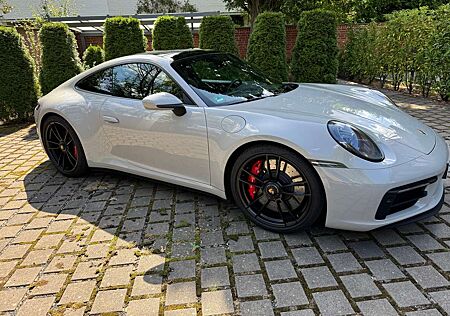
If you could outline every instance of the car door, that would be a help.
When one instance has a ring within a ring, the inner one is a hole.
[[[101,109],[101,117],[103,121],[103,127],[108,140],[112,157],[126,163],[127,167],[145,169],[165,175],[178,177],[187,180],[210,184],[209,159],[206,124],[204,109],[193,104],[178,85],[163,71],[156,66],[148,63],[133,63],[113,67],[113,84],[112,95],[106,99]],[[149,110],[144,108],[142,100],[145,96],[158,92],[167,92],[178,96],[185,104],[187,112],[182,116],[177,116],[170,110]]]

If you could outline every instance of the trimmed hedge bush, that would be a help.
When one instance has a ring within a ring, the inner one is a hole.
[[[255,22],[254,29],[250,37],[247,57],[249,63],[276,82],[286,81],[288,77],[288,70],[286,58],[286,34],[284,17],[282,13],[268,12],[264,12],[258,16]]]
[[[108,60],[124,56],[145,52],[147,45],[147,40],[142,29],[140,29],[140,23],[138,19],[134,18],[118,17],[105,19],[104,28],[104,40],[103,38],[105,60]]]
[[[329,83],[335,83],[337,74],[338,65],[337,54],[338,56],[337,37],[337,24],[335,15],[333,12],[321,9],[306,11],[301,14],[298,28],[299,30],[292,56],[291,69],[292,75],[294,80],[300,82]]]
[[[48,93],[61,84],[81,72],[82,68],[80,60],[78,56],[76,39],[74,35],[69,29],[67,25],[62,23],[45,23],[42,27],[39,33],[39,37],[42,49],[42,68],[40,74],[40,81],[43,95]]]
[[[193,38],[188,26],[186,24],[184,17],[164,16],[160,16],[155,22],[152,36],[153,46],[153,50],[163,50],[182,49],[193,48]]]
[[[85,51],[83,55],[84,68],[87,69],[91,68],[104,62],[104,53],[103,49],[99,46],[95,45],[90,45]]]
[[[26,120],[32,115],[33,109],[36,105],[39,92],[39,87],[34,72],[34,63],[23,43],[21,37],[14,28],[4,27],[0,27],[0,63],[2,66],[0,78],[0,120],[6,122],[13,120]]]
[[[213,49],[219,51],[231,53],[237,55],[238,53],[234,35],[235,29],[233,21],[230,16],[204,16],[202,20],[199,33],[199,47],[203,49]]]

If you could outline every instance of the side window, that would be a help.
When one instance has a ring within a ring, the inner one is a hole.
[[[109,68],[104,70],[97,72],[85,78],[78,82],[77,87],[81,89],[93,92],[106,94],[111,95],[113,88],[113,68]]]
[[[177,83],[176,83],[168,76],[162,71],[160,71],[153,81],[152,94],[161,92],[165,92],[170,93],[178,97],[180,100],[185,101],[184,93]]]
[[[151,93],[151,84],[154,77],[158,72],[158,68],[150,64],[142,63],[134,63],[132,64],[128,64],[117,66],[113,68],[113,76],[114,82],[112,95],[122,97],[137,99],[142,99]]]

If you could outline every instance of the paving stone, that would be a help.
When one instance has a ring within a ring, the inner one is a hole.
[[[336,254],[331,254],[327,256],[327,257],[331,264],[334,270],[339,273],[342,272],[347,272],[361,270],[363,266],[361,266],[353,255],[352,253],[340,253]]]
[[[382,230],[378,230],[371,232],[371,233],[380,244],[384,246],[388,246],[400,244],[404,244],[405,240],[397,233],[394,230],[390,229],[380,229]]]
[[[123,307],[127,289],[118,289],[116,290],[111,290],[99,291],[96,296],[94,302],[92,306],[91,313],[94,314],[99,313],[103,313],[118,312],[123,310]]]
[[[16,268],[18,261],[10,261],[6,262],[0,262],[0,282],[2,282],[2,279],[6,277]]]
[[[450,284],[445,277],[441,275],[438,271],[431,266],[423,266],[419,267],[415,267],[406,269],[407,271],[422,288],[427,289],[437,287],[441,287],[450,285]]]
[[[162,271],[164,267],[165,262],[165,258],[163,255],[155,254],[150,254],[152,255],[148,255],[140,256],[138,265],[137,270],[136,272],[141,273],[145,272],[143,273]]]
[[[231,235],[246,234],[250,232],[247,223],[244,221],[240,221],[236,222],[230,222],[228,227],[226,230],[227,235]]]
[[[229,240],[228,243],[229,248],[231,252],[235,252],[252,251],[254,250],[253,239],[249,236],[239,236],[238,235],[237,240]]]
[[[54,250],[52,249],[45,249],[43,250],[36,250],[29,252],[29,253],[25,258],[21,264],[21,266],[38,265],[40,265],[46,263],[52,254]]]
[[[313,310],[309,309],[305,309],[307,310],[298,310],[285,312],[281,312],[280,315],[283,316],[313,316],[315,315]]]
[[[442,315],[438,310],[434,309],[429,309],[425,310],[421,310],[412,312],[408,312],[404,315],[409,316],[440,316]]]
[[[202,232],[201,235],[201,245],[204,246],[212,246],[223,245],[224,243],[223,235],[222,231],[213,231],[209,232]]]
[[[65,304],[69,303],[74,302],[84,303],[89,301],[92,293],[96,285],[96,281],[93,280],[91,281],[73,282],[68,284],[58,304]]]
[[[179,279],[191,278],[195,277],[195,271],[196,265],[195,260],[185,260],[183,261],[178,261],[170,262],[169,267],[169,273],[168,280]]]
[[[370,296],[374,296],[382,293],[380,291],[371,278],[368,274],[356,274],[350,275],[340,277],[344,285],[352,297],[354,298]]]
[[[302,286],[300,282],[291,282],[287,283],[276,284],[272,285],[273,295],[274,293],[276,303],[275,306],[278,307],[284,307],[308,304],[308,300]]]
[[[402,265],[407,265],[412,264],[421,263],[425,262],[425,258],[424,260],[412,247],[408,246],[403,246],[401,247],[388,248],[387,251]]]
[[[184,243],[177,243],[172,245],[172,253],[171,257],[174,258],[178,259],[182,258],[191,257],[195,255],[195,254],[192,243],[190,242],[186,242]]]
[[[391,260],[387,259],[383,259],[379,260],[367,261],[365,263],[370,270],[374,276],[376,280],[392,280],[402,278],[406,276],[403,273]]]
[[[11,311],[15,310],[18,305],[24,296],[28,289],[21,287],[23,288],[18,288],[4,289],[0,290],[0,312],[4,312]]]
[[[260,271],[261,269],[258,259],[257,255],[255,253],[252,253],[248,254],[235,255],[232,257],[233,265],[233,269],[234,273],[249,272],[256,271]]]
[[[315,264],[319,264],[324,262],[320,254],[316,248],[312,247],[307,247],[303,248],[298,248],[292,249],[292,253],[296,261],[296,262],[299,266],[303,266]]]
[[[291,262],[288,258],[284,260],[280,260],[270,261],[264,263],[266,270],[267,273],[270,280],[277,280],[286,279],[297,278],[297,275]]]
[[[280,235],[276,233],[266,230],[258,226],[254,226],[253,229],[255,236],[258,241],[262,240],[275,239],[279,239],[280,237]]]
[[[351,245],[349,246],[355,251],[358,256],[364,259],[375,258],[384,257],[385,255],[381,249],[372,241],[360,241],[349,244]]]
[[[323,292],[313,293],[313,297],[315,301],[318,306],[320,313],[325,316],[330,315],[345,315],[354,313],[353,309],[348,301],[340,289],[335,291],[327,291]]]
[[[394,300],[399,307],[404,307],[420,305],[428,304],[430,303],[428,299],[409,281],[399,282],[395,283],[383,284],[384,287],[389,294]]]
[[[450,271],[450,252],[438,252],[440,253],[435,253],[427,254],[428,257],[441,269],[447,272]]]
[[[273,241],[269,242],[260,242],[258,245],[261,254],[261,258],[269,258],[286,257],[287,255],[285,248],[281,241]]]
[[[174,229],[173,232],[172,237],[173,241],[187,241],[194,242],[195,236],[195,230],[193,226],[188,226],[190,227],[186,227],[178,228]]]
[[[111,258],[109,262],[109,265],[116,265],[133,264],[136,262],[137,258],[135,252],[137,251],[134,249],[118,249],[120,250],[116,250],[114,254]]]
[[[226,266],[222,267],[218,267],[208,268],[202,269],[201,274],[201,284],[202,288],[218,287],[225,286],[229,286],[230,282],[228,270]]]
[[[258,316],[270,316],[274,315],[273,309],[272,305],[270,301],[266,299],[262,300],[242,302],[240,304],[241,315],[244,316],[251,316],[255,315],[255,311],[258,311]]]
[[[446,291],[442,291],[434,292],[430,293],[431,298],[448,314],[450,314],[450,290],[444,290]]]
[[[444,223],[439,223],[435,224],[432,224],[424,226],[434,235],[438,238],[450,238],[450,226],[449,226]]]
[[[443,246],[438,243],[434,238],[427,234],[421,234],[419,235],[413,235],[407,236],[407,240],[408,238],[416,247],[422,251],[434,250],[443,249]]]
[[[285,235],[284,234],[284,238],[289,246],[307,246],[312,244],[312,242],[306,232],[295,232],[297,233],[293,233]]]
[[[134,300],[129,302],[127,308],[126,307],[127,316],[139,316],[143,315],[152,316],[158,316],[159,314],[160,300],[159,298],[146,298],[148,299]]]
[[[233,298],[230,290],[218,290],[220,291],[203,292],[201,297],[202,305],[202,315],[213,315],[229,313],[233,313],[234,311]]]
[[[18,235],[14,238],[13,243],[20,243],[35,242],[42,233],[45,230],[43,229],[37,229],[33,230],[22,230],[22,231],[18,233]]]
[[[87,258],[90,259],[97,259],[106,257],[110,249],[110,245],[108,244],[95,244],[87,246],[86,255]]]
[[[40,297],[38,298],[34,298],[25,300],[18,310],[16,315],[19,316],[27,316],[31,315],[36,316],[46,316],[52,305],[55,299],[52,297]]]
[[[214,248],[207,248],[201,249],[201,263],[204,264],[210,265],[215,264],[222,263],[226,262],[225,249],[222,247],[216,247]]]
[[[195,308],[188,308],[186,309],[179,309],[167,311],[164,312],[164,316],[196,316],[197,314],[197,312]]]
[[[238,297],[243,298],[243,297],[260,296],[267,294],[266,286],[262,274],[255,274],[253,275],[235,276],[237,293]]]
[[[357,304],[363,315],[368,316],[377,316],[381,315],[386,316],[394,316],[398,315],[397,311],[394,308],[389,302],[387,299],[380,299],[376,300],[371,300],[359,302],[357,302]]]
[[[46,235],[42,236],[36,244],[35,243],[34,249],[44,249],[53,248],[57,247],[60,242],[64,237],[64,234],[53,234],[49,235]]]
[[[347,247],[337,235],[332,235],[328,236],[324,236],[316,237],[315,239],[319,245],[321,249],[325,252],[333,252],[343,250],[347,250]]]
[[[107,287],[125,285],[129,284],[131,271],[133,270],[133,266],[128,266],[113,267],[106,269],[105,273],[102,279],[101,285],[99,286],[103,287]]]
[[[141,276],[136,276],[133,287],[131,295],[134,296],[144,295],[151,294],[157,294],[161,292],[162,277],[160,275],[148,274],[147,275]]]
[[[96,278],[97,277],[99,272],[102,267],[103,263],[101,260],[92,260],[85,262],[81,262],[78,264],[72,277],[72,280],[81,280],[85,279]]]
[[[68,274],[44,274],[39,277],[32,285],[31,294],[35,295],[39,295],[54,294],[59,292],[62,288],[67,279]]]
[[[314,267],[312,268],[305,268],[301,270],[301,272],[306,281],[307,284],[310,289],[320,288],[333,286],[337,286],[337,283],[330,271],[327,267]]]
[[[192,303],[197,302],[196,291],[196,287],[195,282],[182,282],[180,283],[173,283],[167,285],[166,298],[165,305],[184,304]]]
[[[22,245],[10,245],[5,248],[0,255],[0,260],[21,259],[29,249],[32,245],[24,244]]]
[[[15,286],[29,285],[30,284],[35,280],[39,272],[41,271],[42,267],[29,267],[31,268],[26,268],[16,269],[5,285],[6,287]]]

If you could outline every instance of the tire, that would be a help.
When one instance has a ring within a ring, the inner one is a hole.
[[[280,233],[294,232],[310,226],[316,222],[325,208],[325,195],[321,180],[314,169],[305,158],[283,147],[274,145],[256,145],[245,150],[236,160],[231,172],[230,186],[233,199],[248,218],[256,224],[268,230]]]
[[[50,160],[59,172],[68,177],[79,177],[85,175],[89,169],[82,145],[76,133],[69,123],[60,116],[52,115],[46,119],[42,125],[41,135],[44,148]]]

